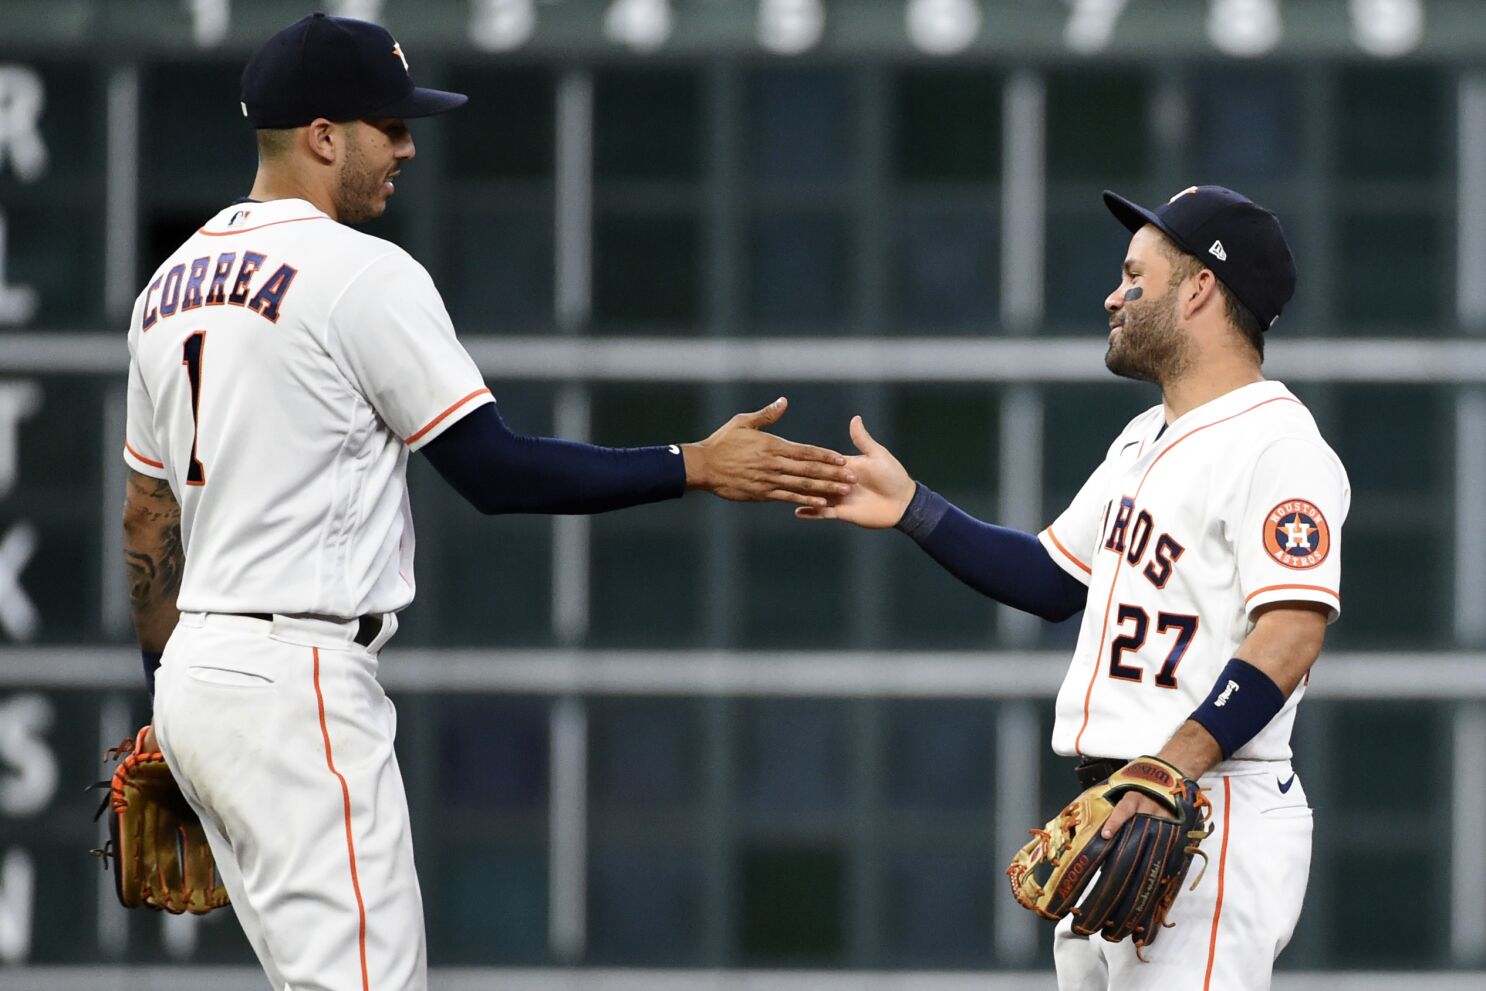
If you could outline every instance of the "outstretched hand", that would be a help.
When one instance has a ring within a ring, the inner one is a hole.
[[[831,450],[787,441],[762,430],[780,420],[787,407],[787,400],[782,397],[757,412],[737,414],[705,440],[695,444],[682,445],[688,489],[701,489],[733,501],[785,501],[819,508],[850,493],[855,477],[843,456]]]
[[[916,484],[903,466],[888,449],[875,441],[868,432],[860,416],[854,416],[850,424],[850,436],[860,455],[845,458],[846,466],[856,475],[856,485],[847,493],[822,506],[804,506],[796,509],[795,516],[811,520],[837,519],[868,528],[887,528],[897,524],[914,496]]]

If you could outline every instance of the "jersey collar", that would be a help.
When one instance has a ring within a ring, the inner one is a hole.
[[[293,198],[264,201],[255,201],[245,198],[236,201],[224,208],[202,226],[201,231],[208,233],[229,233],[285,221],[315,218],[330,218],[307,200]]]
[[[1271,379],[1239,387],[1189,411],[1171,423],[1161,436],[1164,441],[1184,435],[1194,429],[1243,412],[1248,409],[1275,399],[1288,399],[1298,401],[1283,383]]]

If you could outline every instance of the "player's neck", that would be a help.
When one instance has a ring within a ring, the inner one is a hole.
[[[1239,388],[1265,380],[1260,367],[1254,360],[1236,358],[1219,362],[1199,362],[1196,368],[1181,377],[1161,384],[1166,423],[1171,423],[1195,409]]]
[[[338,219],[333,199],[327,191],[302,181],[290,171],[259,166],[249,198],[261,202],[285,199],[300,199],[308,202],[333,219]]]

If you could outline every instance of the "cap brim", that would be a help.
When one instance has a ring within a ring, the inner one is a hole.
[[[1154,213],[1111,191],[1105,190],[1102,195],[1104,203],[1117,220],[1133,234],[1148,223],[1161,228],[1162,224]]]
[[[1106,189],[1102,194],[1104,203],[1117,220],[1133,234],[1146,225],[1153,225],[1185,252],[1196,255],[1197,253],[1184,239],[1172,231],[1166,223],[1152,211]]]
[[[378,108],[365,116],[372,117],[395,118],[417,118],[437,115],[459,108],[467,102],[468,97],[463,94],[426,88],[416,87],[408,95],[383,107]]]

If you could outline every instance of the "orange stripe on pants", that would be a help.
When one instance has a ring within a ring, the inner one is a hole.
[[[1203,991],[1209,991],[1214,964],[1219,924],[1223,903],[1226,857],[1228,846],[1230,824],[1231,790],[1229,777],[1225,775],[1223,779],[1224,795],[1223,832],[1218,869],[1218,886],[1212,924],[1208,958],[1203,987]]]
[[[312,648],[313,658],[313,677],[327,767],[339,782],[342,793],[346,842],[351,880],[358,910],[360,963],[363,991],[369,991],[369,977],[366,952],[366,918],[364,904],[359,885],[351,819],[351,803],[347,781],[335,768],[326,719],[325,704],[319,680],[320,661],[318,648]]]

